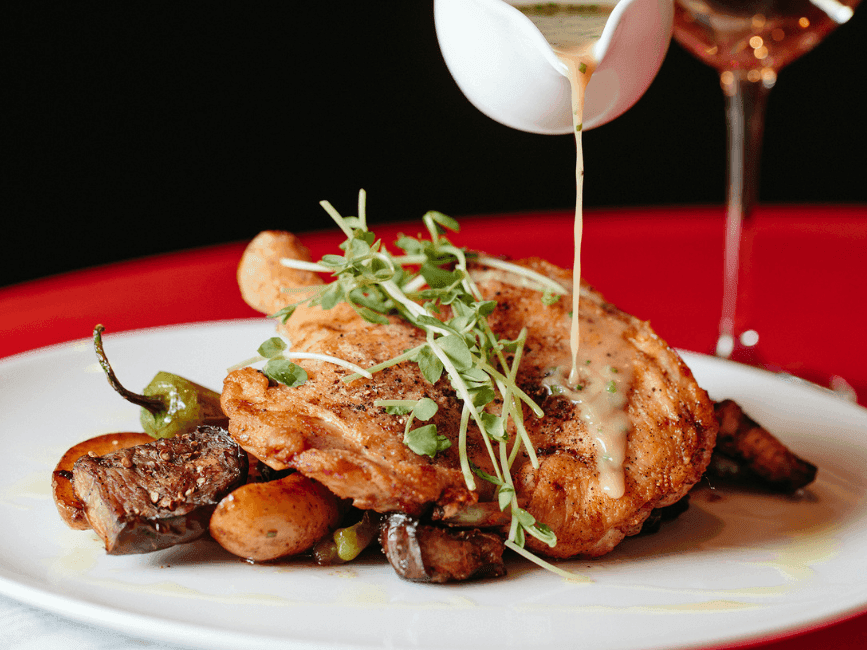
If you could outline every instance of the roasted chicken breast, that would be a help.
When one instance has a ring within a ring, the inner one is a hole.
[[[611,551],[625,536],[637,533],[653,509],[677,503],[702,476],[713,450],[718,425],[712,404],[677,354],[643,322],[618,310],[587,284],[581,284],[580,316],[582,367],[578,381],[567,380],[564,371],[570,365],[570,300],[542,301],[540,292],[506,272],[478,267],[471,272],[484,297],[498,303],[488,322],[498,335],[511,340],[525,327],[529,333],[515,382],[545,411],[542,418],[525,409],[524,420],[538,464],[525,452],[517,455],[512,472],[519,504],[558,536],[553,549],[529,536],[526,544],[538,552],[554,557],[599,556]],[[292,388],[273,382],[252,367],[234,371],[225,379],[222,402],[232,436],[242,447],[275,469],[293,468],[327,486],[337,496],[351,499],[358,508],[420,515],[434,506],[447,517],[494,498],[494,485],[480,480],[469,490],[460,469],[457,448],[461,403],[445,377],[432,386],[413,363],[404,363],[348,383],[342,381],[349,371],[325,361],[299,361],[310,377],[305,384]],[[294,350],[319,352],[368,367],[396,356],[424,341],[423,333],[395,318],[387,325],[370,325],[345,304],[330,310],[301,307],[280,329],[292,342]],[[272,314],[298,297],[282,291],[322,282],[316,275],[286,268],[278,262],[283,257],[306,259],[308,254],[291,233],[263,232],[248,246],[238,269],[243,298],[259,311]],[[432,422],[454,444],[434,458],[413,453],[403,442],[405,416],[391,415],[373,404],[376,399],[411,399],[432,398],[439,408]],[[470,425],[467,448],[470,460],[489,474],[493,467],[477,429]],[[571,290],[571,273],[539,259],[515,262],[543,274]]]

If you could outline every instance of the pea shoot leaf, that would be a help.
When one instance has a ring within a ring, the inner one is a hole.
[[[353,304],[354,309],[364,320],[373,324],[385,325],[389,324],[388,318],[384,315],[367,307]]]
[[[407,236],[400,236],[395,243],[395,245],[403,250],[408,255],[415,255],[423,253],[423,246],[419,240],[415,238]]]
[[[474,303],[474,308],[477,314],[482,317],[485,318],[491,314],[495,309],[497,305],[497,301],[483,301]]]
[[[319,301],[322,308],[327,310],[331,309],[341,302],[343,298],[343,293],[342,288],[339,283],[335,282],[329,284],[320,294]]]
[[[436,402],[429,398],[423,398],[418,401],[413,409],[413,413],[414,417],[422,421],[426,421],[433,417],[438,412],[438,406]]]
[[[473,405],[478,409],[482,408],[493,401],[496,397],[493,387],[487,386],[481,386],[468,391],[471,397]]]
[[[511,505],[512,498],[514,497],[515,492],[513,487],[504,484],[500,486],[497,493],[498,503],[501,511],[504,510]]]
[[[331,254],[328,254],[323,256],[320,262],[321,265],[333,268],[336,270],[339,269],[343,269],[346,265],[346,258],[343,256]]]
[[[272,359],[267,362],[263,368],[263,372],[268,378],[290,387],[296,387],[301,385],[307,381],[308,376],[305,370],[296,364],[286,359]]]
[[[349,239],[349,246],[347,252],[347,254],[353,257],[364,257],[370,254],[370,245],[362,239],[358,238]]]
[[[271,359],[279,355],[286,350],[288,346],[282,338],[278,337],[272,337],[261,344],[257,351],[259,355],[267,359]]]
[[[420,455],[427,455],[433,458],[438,453],[447,449],[451,446],[451,442],[444,436],[437,434],[436,425],[432,424],[428,424],[411,430],[406,433],[404,438],[404,442],[411,450]]]
[[[297,304],[290,304],[271,315],[268,317],[278,319],[284,324],[289,320],[297,308]]]
[[[483,411],[480,415],[485,427],[485,433],[491,438],[496,441],[505,442],[508,440],[505,430],[503,418]]]
[[[492,385],[491,377],[481,369],[476,367],[472,367],[461,372],[461,376],[470,388],[474,388]]]
[[[424,216],[429,216],[434,222],[443,227],[458,233],[460,229],[459,223],[455,219],[437,211],[430,211]]]
[[[457,336],[453,334],[450,334],[437,339],[438,345],[454,364],[458,371],[467,371],[473,368],[474,361],[471,353],[462,337]]]
[[[444,371],[444,367],[442,363],[439,359],[429,347],[422,348],[414,359],[423,375],[429,383],[434,384],[438,381]]]
[[[502,486],[506,484],[501,480],[495,476],[490,474],[483,470],[473,463],[470,463],[471,471],[478,476],[483,479],[498,486]]]
[[[420,269],[420,273],[424,278],[430,287],[435,288],[444,288],[462,280],[463,274],[458,271],[450,271],[440,268],[430,262],[425,262]]]

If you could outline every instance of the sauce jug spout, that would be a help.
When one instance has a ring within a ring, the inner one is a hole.
[[[519,0],[434,0],[434,14],[437,37],[446,65],[464,95],[483,113],[506,126],[533,133],[564,134],[572,131],[569,84],[564,65],[555,54],[548,39],[518,7],[538,4]],[[619,116],[635,103],[647,89],[661,66],[671,38],[674,0],[619,0],[614,6],[592,53],[598,64],[587,88],[584,112],[584,130],[599,126]],[[557,2],[580,11],[600,2]]]

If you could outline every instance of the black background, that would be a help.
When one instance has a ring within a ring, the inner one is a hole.
[[[574,142],[570,136],[542,136],[512,131],[479,114],[460,94],[442,61],[435,38],[431,0],[245,3],[174,1],[138,2],[26,2],[0,9],[0,209],[3,249],[0,285],[133,257],[249,238],[266,227],[301,231],[331,226],[317,202],[327,198],[343,213],[354,213],[358,188],[367,189],[369,221],[415,220],[431,208],[457,216],[571,207],[574,201]],[[584,134],[587,207],[719,203],[724,200],[724,103],[715,73],[673,43],[659,75],[640,102],[617,121]],[[760,197],[763,202],[867,202],[867,110],[867,15],[863,9],[814,51],[783,70],[769,102]]]

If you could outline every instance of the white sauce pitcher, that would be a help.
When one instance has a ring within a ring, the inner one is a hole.
[[[434,13],[437,37],[443,56],[451,74],[466,97],[482,112],[503,125],[532,133],[563,134],[572,132],[570,90],[565,68],[531,20],[511,5],[531,4],[518,0],[434,0]],[[661,66],[671,38],[674,0],[619,0],[611,13],[601,37],[592,50],[598,65],[587,87],[582,131],[605,124],[630,108],[647,89]],[[602,2],[571,2],[567,4],[611,4]]]

